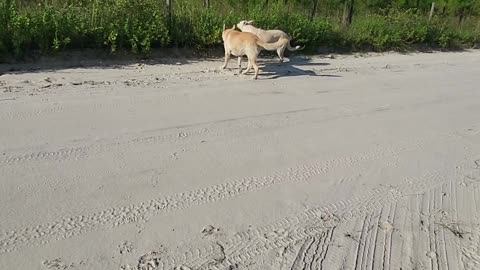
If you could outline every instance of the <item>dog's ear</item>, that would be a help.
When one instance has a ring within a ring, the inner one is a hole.
[[[248,21],[246,21],[245,24],[249,25],[253,25],[254,21],[252,20]]]

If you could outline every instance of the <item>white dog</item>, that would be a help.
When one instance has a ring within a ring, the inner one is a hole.
[[[277,52],[280,62],[283,62],[284,58],[284,52],[286,48],[290,51],[302,50],[305,47],[297,46],[295,48],[291,47],[290,43],[291,37],[283,31],[279,30],[265,30],[258,28],[256,28],[253,24],[254,21],[240,21],[236,26],[243,32],[248,32],[257,35],[262,42],[269,43],[277,42],[279,39],[283,38],[288,39],[288,43],[281,47],[277,49]]]
[[[225,57],[225,62],[221,69],[225,69],[227,65],[231,55],[238,56],[238,61],[239,73],[241,70],[241,60],[243,55],[246,55],[248,59],[248,64],[247,69],[242,73],[245,74],[253,67],[255,71],[254,79],[258,78],[259,69],[256,63],[257,56],[262,49],[271,50],[276,50],[281,47],[286,45],[290,40],[283,38],[278,39],[276,42],[263,42],[255,35],[251,33],[238,31],[234,29],[235,25],[230,29],[227,29],[223,24],[222,40],[224,41]]]

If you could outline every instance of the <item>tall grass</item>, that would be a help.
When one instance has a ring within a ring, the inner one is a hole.
[[[480,42],[479,20],[473,17],[464,21],[461,25],[451,17],[435,17],[429,22],[427,15],[413,10],[402,10],[390,9],[372,12],[365,12],[354,17],[353,24],[349,27],[342,27],[337,11],[337,16],[310,18],[311,11],[294,2],[270,1],[268,8],[263,5],[264,1],[223,1],[211,0],[212,6],[206,9],[201,0],[174,0],[173,13],[170,21],[167,15],[166,1],[152,0],[88,0],[72,1],[62,0],[38,1],[0,0],[0,58],[15,58],[20,59],[29,54],[51,54],[62,50],[92,48],[112,51],[125,50],[145,54],[153,48],[175,47],[206,48],[222,45],[221,34],[223,23],[230,27],[241,19],[253,19],[259,27],[283,29],[294,38],[294,42],[307,45],[306,51],[314,52],[320,47],[332,50],[406,50],[421,46],[451,49],[474,46]]]
[[[393,49],[394,50],[406,50],[420,46],[424,46],[448,49],[458,49],[464,47],[472,47],[479,43],[480,39],[480,33],[473,25],[468,23],[463,26],[459,26],[453,19],[449,18],[434,17],[431,22],[425,15],[420,15],[413,10],[402,11],[394,10],[389,10],[387,14],[371,14],[358,18],[351,28],[346,31],[344,37],[345,42],[348,42],[348,46],[355,50],[368,50],[381,51]]]

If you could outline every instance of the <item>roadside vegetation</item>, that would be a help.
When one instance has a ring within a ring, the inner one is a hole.
[[[384,51],[389,50],[406,51],[421,48],[452,49],[470,48],[480,44],[480,1],[474,0],[323,0],[139,0],[0,0],[0,59],[21,59],[30,55],[47,55],[66,50],[101,49],[113,53],[124,51],[148,55],[152,48],[181,47],[204,49],[222,46],[221,31],[224,23],[229,27],[241,20],[255,20],[257,27],[268,29],[282,29],[293,37],[292,44],[306,44],[306,52],[314,53],[320,51]]]

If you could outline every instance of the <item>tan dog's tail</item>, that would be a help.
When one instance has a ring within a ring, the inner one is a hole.
[[[282,38],[277,41],[278,42],[272,43],[265,43],[257,39],[257,45],[264,48],[265,49],[271,51],[276,50],[281,47],[287,44],[289,44],[289,40],[285,38]]]

